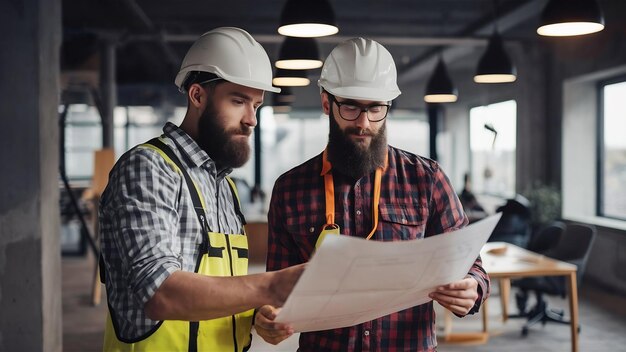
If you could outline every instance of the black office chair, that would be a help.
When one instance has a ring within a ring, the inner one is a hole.
[[[552,222],[535,233],[532,234],[527,249],[537,253],[544,254],[556,247],[566,229],[566,224],[561,221],[554,221]]]
[[[532,234],[527,249],[533,252],[545,255],[547,253],[555,248],[559,242],[566,228],[566,224],[560,221],[554,221],[548,225],[545,226],[535,233]],[[515,299],[519,314],[509,315],[509,318],[514,318],[527,317],[526,306],[528,298],[528,291],[518,291],[515,295]]]
[[[506,204],[496,209],[496,212],[502,212],[502,216],[488,240],[490,242],[500,241],[514,244],[523,248],[527,247],[531,232],[529,200],[518,194],[515,198],[507,200]]]
[[[545,323],[551,321],[570,325],[570,320],[564,319],[564,311],[557,311],[549,308],[543,294],[552,295],[558,295],[565,299],[567,291],[567,285],[564,277],[549,277],[537,277],[520,279],[512,282],[513,287],[518,287],[521,291],[516,298],[520,315],[529,317],[522,329],[522,335],[526,336],[531,326],[539,322]],[[580,285],[585,269],[589,254],[595,239],[596,231],[595,227],[581,224],[568,224],[556,247],[545,252],[546,256],[577,265],[577,284]],[[525,302],[529,291],[534,291],[536,296],[536,304],[530,311],[526,312],[525,307]],[[520,304],[523,300],[524,304]]]

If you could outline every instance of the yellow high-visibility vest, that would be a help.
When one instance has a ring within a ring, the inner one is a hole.
[[[230,316],[198,322],[178,321],[161,321],[154,329],[143,336],[131,341],[118,338],[111,314],[114,314],[110,308],[106,324],[103,350],[121,352],[165,351],[169,352],[180,351],[226,351],[243,352],[249,349],[251,342],[251,330],[253,315],[253,309]],[[248,267],[248,244],[245,232],[241,234],[226,234],[209,231],[204,214],[204,201],[197,186],[185,171],[177,157],[168,146],[159,139],[156,138],[141,146],[153,149],[161,155],[175,171],[185,177],[195,206],[198,211],[198,217],[206,236],[203,240],[202,249],[196,265],[196,273],[211,276],[231,276],[246,275]],[[230,186],[237,205],[239,205],[239,199],[234,182],[227,177]]]

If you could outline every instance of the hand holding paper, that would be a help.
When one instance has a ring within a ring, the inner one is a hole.
[[[392,242],[379,242],[344,236],[328,236],[314,255],[277,317],[276,322],[287,323],[296,331],[302,332],[331,329],[355,325],[404,309],[431,301],[428,295],[439,287],[455,281],[461,280],[465,277],[500,218],[501,214],[497,214],[459,230],[419,240]]]

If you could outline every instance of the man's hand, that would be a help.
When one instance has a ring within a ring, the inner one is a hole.
[[[260,336],[268,343],[275,345],[290,337],[294,332],[290,325],[273,322],[280,310],[280,309],[269,305],[265,305],[259,308],[255,316],[254,326],[259,336]]]
[[[429,297],[436,301],[441,305],[457,315],[462,316],[467,315],[474,305],[478,297],[478,282],[472,277],[469,276],[461,280],[453,282],[443,286],[437,287],[436,291],[429,294]]]

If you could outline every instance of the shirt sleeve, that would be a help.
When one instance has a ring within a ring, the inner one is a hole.
[[[448,178],[438,165],[435,166],[431,191],[430,212],[427,224],[425,236],[431,236],[456,230],[465,227],[469,221],[463,210],[461,203]],[[488,275],[482,267],[482,261],[479,255],[470,269],[468,276],[474,278],[478,283],[478,297],[474,306],[468,314],[474,314],[478,311],[482,303],[490,294],[490,280]]]
[[[298,249],[291,235],[287,230],[285,226],[285,207],[283,197],[286,194],[282,188],[282,177],[276,181],[272,194],[268,216],[268,249],[266,267],[267,271],[274,271],[298,264],[302,261],[297,257]]]
[[[180,240],[178,232],[179,218],[176,205],[179,198],[181,177],[155,151],[139,148],[130,152],[112,171],[106,196],[102,203],[102,214],[107,218],[102,222],[107,225],[102,230],[102,251],[105,261],[120,261],[115,264],[108,266],[120,270],[115,276],[120,278],[120,282],[114,283],[131,291],[135,300],[142,306],[149,300],[164,281],[175,271],[181,269],[180,254]]]

